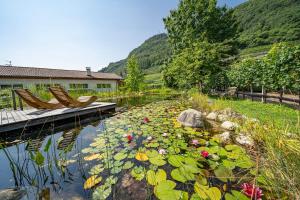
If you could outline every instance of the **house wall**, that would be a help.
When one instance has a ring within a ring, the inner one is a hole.
[[[90,89],[98,91],[114,91],[117,89],[118,85],[118,81],[116,80],[85,80],[75,79],[71,80],[61,79],[16,79],[10,78],[12,79],[6,79],[0,78],[0,87],[1,89],[1,85],[17,85],[22,84],[24,89],[25,88],[29,88],[36,87],[36,84],[59,84],[64,87],[68,90],[71,89],[69,84],[88,84],[88,89]],[[102,89],[97,88],[97,84],[110,84],[112,88],[100,88]]]

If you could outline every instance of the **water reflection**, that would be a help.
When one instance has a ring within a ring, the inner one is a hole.
[[[83,190],[83,184],[87,175],[86,172],[89,167],[81,157],[81,149],[87,147],[93,140],[96,135],[96,130],[99,128],[100,122],[99,119],[96,123],[79,128],[57,132],[50,135],[41,134],[41,136],[36,138],[30,139],[26,141],[21,141],[17,144],[5,148],[0,151],[0,159],[1,163],[0,168],[1,175],[0,184],[0,188],[13,188],[17,187],[27,191],[27,195],[22,199],[35,199],[39,197],[43,197],[43,199],[73,199],[71,198],[84,199],[89,198],[89,193]]]
[[[0,183],[0,191],[9,188],[17,188],[26,191],[26,195],[21,199],[78,199],[89,199],[91,195],[90,191],[84,190],[83,185],[88,176],[88,172],[95,162],[85,162],[81,155],[81,149],[88,147],[93,141],[97,134],[96,130],[104,128],[100,122],[109,116],[100,115],[92,118],[88,118],[84,120],[73,119],[69,123],[55,124],[51,123],[46,127],[40,127],[35,130],[23,130],[19,133],[17,133],[0,138],[0,172],[1,176]],[[125,110],[133,106],[140,106],[148,103],[165,99],[173,98],[174,97],[157,95],[155,96],[147,96],[109,100],[117,103],[118,107],[123,107]]]

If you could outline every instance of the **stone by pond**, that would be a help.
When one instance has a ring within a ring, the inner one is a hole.
[[[190,106],[178,101],[165,101],[150,104],[143,107],[137,107],[129,111],[108,119],[104,121],[97,137],[89,147],[82,150],[85,158],[93,160],[96,164],[91,168],[85,184],[89,186],[86,190],[93,190],[93,199],[154,199],[169,200],[190,199],[194,200],[207,199],[215,200],[224,198],[228,200],[235,199],[250,199],[241,192],[241,183],[250,182],[254,179],[254,163],[244,148],[234,144],[223,145],[220,139],[216,138],[211,130],[195,129],[188,127],[184,127],[177,120],[178,115]],[[127,135],[131,136],[129,141]]]
[[[202,113],[196,110],[192,109],[188,109],[180,113],[179,118],[178,116],[178,121],[184,126],[195,128],[201,128],[205,125],[204,124],[202,117]]]

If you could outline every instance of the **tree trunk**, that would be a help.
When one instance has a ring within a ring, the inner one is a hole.
[[[198,84],[200,94],[201,93],[203,92],[203,88],[201,80]]]

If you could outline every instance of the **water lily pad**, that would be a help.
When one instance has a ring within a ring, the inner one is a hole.
[[[150,157],[149,159],[150,163],[154,164],[152,165],[162,166],[166,164],[166,162],[163,157],[162,155],[159,155],[155,157]]]
[[[168,180],[166,180],[161,182],[156,186],[155,187],[154,192],[157,198],[161,200],[171,200],[169,199],[176,200],[188,200],[188,193],[183,191],[178,190],[174,190],[175,186],[176,188],[176,183],[172,181]]]
[[[242,193],[238,191],[234,190],[233,191],[232,189],[231,194],[230,193],[226,193],[225,196],[225,200],[249,200],[249,198]]]
[[[146,173],[145,169],[141,166],[137,167],[138,166],[134,167],[131,171],[131,174],[135,179],[140,181],[144,178]]]
[[[152,170],[148,170],[147,173],[146,177],[149,184],[154,186],[160,183],[161,182],[166,180],[167,176],[166,172],[164,170],[160,169],[158,169],[158,171],[156,173]]]
[[[116,160],[122,160],[126,158],[127,156],[127,154],[123,152],[120,152],[118,153],[114,156],[115,161]]]
[[[108,198],[112,191],[112,189],[109,185],[108,188],[106,185],[102,185],[98,187],[97,187],[93,193],[93,199],[102,200],[106,200]]]
[[[84,189],[89,189],[93,187],[99,183],[101,182],[102,178],[103,177],[99,177],[96,175],[94,175],[90,177],[85,181],[84,185]]]
[[[89,172],[89,174],[93,175],[97,175],[101,173],[104,169],[103,165],[101,164],[97,164],[99,165],[95,165],[94,168],[93,166]]]
[[[94,154],[84,157],[84,160],[87,161],[91,161],[97,159],[101,159],[104,157],[100,154]]]
[[[211,187],[202,185],[197,182],[196,182],[194,186],[194,188],[195,192],[199,195],[200,199],[205,199],[216,200],[220,200],[221,198],[221,191],[216,187]]]
[[[171,155],[168,159],[169,164],[170,164],[175,167],[179,167],[183,165],[184,163],[183,164],[184,160],[184,157],[179,155]]]
[[[125,163],[123,167],[123,169],[129,169],[133,167],[134,165],[134,163],[130,161],[129,161],[125,162]]]
[[[222,165],[219,165],[221,166],[217,166],[219,167],[215,169],[214,172],[217,178],[222,181],[225,182],[227,182],[227,180],[234,181],[235,179],[234,175],[233,174],[232,170]]]
[[[150,159],[148,157],[145,153],[140,152],[136,153],[136,154],[135,158],[140,161],[146,161]]]

